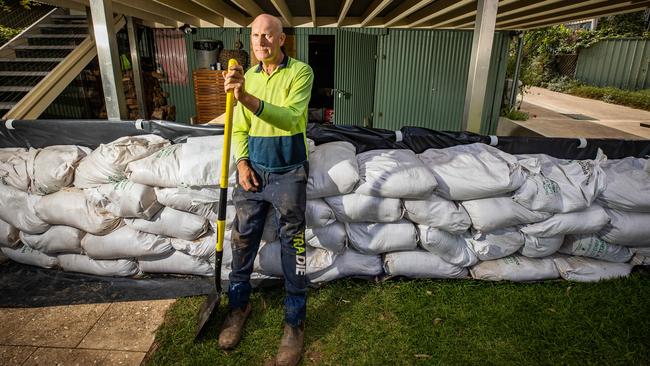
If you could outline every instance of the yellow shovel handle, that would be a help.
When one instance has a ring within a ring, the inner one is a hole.
[[[224,139],[222,152],[220,186],[220,193],[219,208],[217,224],[217,243],[216,248],[217,252],[223,251],[223,246],[225,231],[225,226],[227,198],[228,182],[230,158],[233,115],[235,103],[233,90],[227,91],[226,100],[226,115],[224,129]],[[228,70],[232,67],[238,65],[238,62],[234,59],[230,59],[228,62]]]

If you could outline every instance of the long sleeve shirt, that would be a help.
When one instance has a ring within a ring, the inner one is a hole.
[[[271,172],[285,172],[291,170],[304,163],[308,157],[308,150],[306,140],[306,129],[308,108],[314,76],[310,66],[298,60],[286,56],[278,68],[270,75],[263,71],[261,64],[250,68],[245,74],[245,87],[247,92],[260,100],[260,108],[253,113],[239,102],[235,109],[232,138],[235,161],[246,159],[262,169]]]

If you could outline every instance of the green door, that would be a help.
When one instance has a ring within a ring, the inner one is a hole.
[[[375,75],[377,48],[377,37],[362,33],[343,30],[336,30],[334,93],[334,123],[341,125],[371,126],[373,113]]]

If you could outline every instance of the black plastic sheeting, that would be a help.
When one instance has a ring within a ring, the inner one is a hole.
[[[182,123],[163,121],[123,121],[87,120],[6,120],[0,126],[0,147],[11,147],[40,148],[55,145],[77,145],[86,146],[93,149],[103,143],[111,142],[123,136],[132,136],[150,134],[155,134],[165,138],[175,143],[183,142],[189,137],[193,137],[223,134],[223,127],[218,125],[190,125]]]
[[[214,287],[212,278],[193,276],[153,276],[135,280],[131,278],[106,277],[67,272],[55,269],[44,269],[21,264],[11,261],[0,264],[0,307],[36,307],[78,304],[101,303],[120,301],[129,301],[167,299],[206,294],[210,292]]]
[[[445,148],[458,145],[477,143],[493,144],[497,148],[512,154],[528,154],[539,153],[565,159],[594,159],[599,148],[609,159],[618,159],[630,156],[639,157],[646,157],[650,155],[650,140],[586,139],[582,141],[577,138],[512,137],[485,136],[467,132],[436,131],[418,127],[404,127],[397,131],[365,128],[354,126],[339,126],[310,124],[308,128],[308,137],[314,140],[316,144],[342,140],[352,143],[356,148],[358,153],[374,149],[410,149],[419,154],[429,148]]]
[[[630,156],[639,157],[646,157],[650,155],[650,140],[587,139],[582,141],[577,138],[511,137],[486,136],[465,132],[436,131],[418,127],[404,127],[397,131],[349,126],[308,124],[307,135],[318,144],[335,141],[348,141],[356,147],[358,153],[375,149],[410,149],[418,153],[430,148],[444,148],[464,144],[479,143],[492,144],[503,151],[513,154],[523,154],[542,153],[559,158],[572,159],[593,159],[600,148],[609,159],[616,159]],[[223,134],[223,127],[218,125],[192,125],[163,121],[143,121],[69,120],[46,120],[20,121],[14,120],[0,124],[0,147],[30,147],[37,148],[54,145],[79,145],[95,148],[102,143],[108,143],[122,136],[152,134],[157,134],[177,144],[191,137]]]
[[[45,269],[18,263],[9,260],[0,264],[0,308],[12,308],[35,307],[127,301],[170,299],[189,296],[207,295],[214,290],[214,277],[170,275],[147,275],[141,278],[130,278],[99,276],[64,271],[57,269]],[[251,280],[253,288],[277,287],[283,283],[280,279]],[[229,281],[222,281],[222,288],[228,289]]]

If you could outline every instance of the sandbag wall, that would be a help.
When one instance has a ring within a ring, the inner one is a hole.
[[[133,276],[142,273],[171,273],[209,276],[213,274],[215,236],[213,227],[218,196],[215,186],[220,169],[220,148],[224,137],[216,136],[190,138],[183,144],[173,144],[158,135],[125,136],[91,150],[81,146],[61,145],[36,149],[8,148],[0,149],[0,221],[0,244],[5,255],[18,262],[48,268],[58,267],[68,271],[110,276]]]
[[[646,263],[650,238],[650,166],[646,159],[632,158],[609,160],[601,153],[593,160],[563,160],[544,155],[512,155],[482,143],[460,145],[442,149],[429,149],[417,154],[408,149],[375,149],[356,154],[352,143],[339,141],[315,146],[310,157],[311,170],[308,189],[310,216],[331,218],[333,222],[317,230],[328,233],[345,231],[348,245],[330,249],[335,256],[333,272],[349,275],[372,275],[383,271],[386,275],[419,278],[466,278],[468,274],[477,279],[492,280],[531,281],[562,278],[580,281],[591,281],[628,275],[634,264]],[[353,255],[361,265],[356,268],[351,261],[342,260]]]
[[[571,280],[590,281],[628,275],[634,264],[648,264],[650,255],[650,178],[648,160],[639,158],[609,159],[602,152],[593,159],[569,160],[543,155],[513,155],[480,142],[434,149],[410,148],[381,137],[389,147],[371,141],[363,147],[321,133],[310,144],[310,168],[307,211],[307,275],[314,284],[350,276],[404,276],[416,278],[468,278],[521,281],[563,278]],[[17,262],[99,275],[132,276],[142,273],[212,274],[215,237],[213,226],[218,200],[221,136],[193,137],[178,145],[156,135],[126,136],[91,150],[81,146],[50,146],[37,149],[0,148],[0,220],[2,252]],[[254,279],[282,276],[274,213],[270,211],[254,270]],[[227,232],[222,275],[226,279],[230,269],[230,236]],[[228,206],[228,223],[234,216],[234,207]],[[489,138],[470,136],[470,140],[489,142]]]

